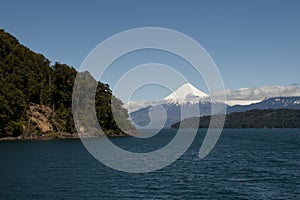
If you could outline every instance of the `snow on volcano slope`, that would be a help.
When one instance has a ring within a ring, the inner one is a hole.
[[[190,83],[186,83],[180,87],[175,91],[166,97],[164,100],[169,103],[176,103],[183,104],[190,103],[190,104],[202,102],[208,99],[209,97],[209,95],[199,90],[191,84]]]
[[[187,118],[193,117],[197,117],[205,115],[210,115],[211,111],[212,103],[215,107],[215,111],[220,112],[225,110],[227,106],[222,103],[211,101],[210,96],[199,90],[188,82],[180,87],[168,96],[158,103],[161,104],[154,104],[140,109],[136,111],[130,113],[131,120],[137,125],[146,128],[151,121],[151,126],[153,129],[152,125],[161,124],[162,121],[165,121],[164,126],[169,128],[173,124]],[[152,116],[156,116],[150,119],[150,107],[154,111],[159,108],[165,111],[166,116],[161,116],[154,113]]]

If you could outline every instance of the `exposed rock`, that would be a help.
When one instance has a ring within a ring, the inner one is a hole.
[[[66,137],[71,138],[78,134],[74,133],[75,134],[65,133],[64,128],[64,126],[65,122],[57,117],[56,113],[49,107],[44,105],[35,104],[31,103],[28,110],[26,111],[26,115],[28,119],[28,123],[23,127],[25,131],[23,132],[27,133],[22,137],[31,139],[30,138],[34,139],[43,138],[64,138]]]
[[[27,111],[27,115],[30,120],[36,123],[38,128],[40,129],[42,133],[47,133],[45,132],[53,131],[53,128],[50,122],[53,118],[54,112],[51,108],[43,105],[39,105],[33,104],[29,106],[29,110]]]

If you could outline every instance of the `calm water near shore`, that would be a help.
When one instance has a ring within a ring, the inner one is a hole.
[[[231,130],[224,130],[217,144],[211,153],[204,159],[198,159],[199,149],[206,131],[200,130],[193,144],[182,157],[169,166],[156,172],[141,174],[131,174],[110,169],[99,162],[88,153],[79,139],[39,141],[0,141],[0,199],[129,199],[271,199],[300,199],[300,129],[249,129]],[[113,138],[114,143],[127,150],[145,152],[154,150],[163,146],[176,134],[176,130],[163,130],[161,133],[149,139],[144,139],[144,143],[137,139],[129,137]]]

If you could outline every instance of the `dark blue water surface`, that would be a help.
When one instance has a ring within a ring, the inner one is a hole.
[[[155,172],[140,174],[131,174],[114,170],[105,166],[91,156],[84,147],[79,139],[69,140],[29,141],[0,141],[0,199],[7,199],[294,199],[300,199],[300,129],[276,129],[244,130],[224,130],[217,144],[211,153],[202,160],[198,158],[199,149],[206,131],[200,130],[196,139],[193,144],[181,158],[167,167]],[[129,150],[133,147],[137,148],[136,151],[147,151],[151,149],[151,143],[156,148],[160,148],[176,134],[176,130],[165,130],[160,134],[148,140],[147,144],[142,145],[141,141],[128,137],[111,139],[114,143],[119,145],[123,148]]]

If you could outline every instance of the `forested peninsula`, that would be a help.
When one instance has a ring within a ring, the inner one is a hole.
[[[0,139],[40,139],[63,138],[70,138],[79,137],[74,124],[72,110],[72,94],[75,78],[78,73],[74,68],[64,64],[56,63],[52,66],[50,61],[41,54],[32,51],[20,43],[15,37],[1,29],[0,30]],[[128,119],[128,114],[121,101],[113,96],[108,84],[98,82],[95,97],[95,107],[98,121],[104,133],[109,136],[124,136],[136,131],[134,127]],[[122,131],[118,126],[113,116],[111,104],[112,99],[114,103],[113,106],[114,112],[122,119]],[[86,76],[96,81],[88,72],[84,72]]]
[[[225,123],[223,128],[283,128],[300,128],[300,110],[294,109],[269,109],[263,110],[256,109],[243,112],[237,112],[226,115]],[[211,116],[205,116],[198,118],[190,118],[174,124],[173,123],[172,128],[208,128],[211,120]],[[218,119],[218,115],[214,118]],[[211,127],[214,128],[221,128],[219,127]],[[198,121],[200,123],[194,123]]]

